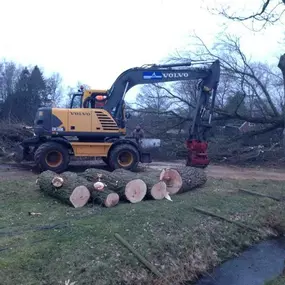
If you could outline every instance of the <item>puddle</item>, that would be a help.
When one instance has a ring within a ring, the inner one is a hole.
[[[253,246],[244,252],[238,257],[230,260],[224,263],[207,276],[202,277],[195,285],[263,285],[267,281],[277,277],[282,273],[285,263],[285,237],[282,238],[265,241]]]

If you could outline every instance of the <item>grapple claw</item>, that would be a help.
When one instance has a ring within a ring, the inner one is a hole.
[[[186,146],[188,150],[188,154],[187,159],[186,166],[190,166],[200,168],[204,168],[208,166],[209,162],[209,160],[207,152],[208,144],[207,142],[203,142],[196,140],[187,140],[186,142]]]

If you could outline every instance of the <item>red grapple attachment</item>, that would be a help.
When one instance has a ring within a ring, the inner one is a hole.
[[[209,162],[208,153],[207,155],[208,143],[206,142],[202,142],[198,140],[187,140],[186,142],[186,146],[188,150],[188,155],[187,159],[186,166],[198,167],[199,168],[204,168],[208,166]]]

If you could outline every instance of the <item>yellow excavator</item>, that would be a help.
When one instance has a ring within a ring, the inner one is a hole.
[[[204,136],[205,131],[210,125],[220,74],[220,64],[218,60],[207,66],[193,68],[191,63],[159,65],[147,65],[129,69],[120,74],[109,90],[86,90],[82,88],[72,96],[70,108],[52,108],[42,107],[38,109],[33,125],[34,136],[21,142],[17,149],[16,156],[16,161],[33,160],[42,171],[51,170],[59,173],[65,171],[69,164],[71,156],[80,157],[100,157],[108,164],[111,169],[122,168],[129,170],[134,170],[139,162],[148,163],[152,162],[150,154],[144,151],[140,144],[134,139],[126,137],[126,121],[129,117],[125,111],[125,94],[133,87],[139,84],[149,84],[185,80],[200,80],[199,89],[200,95],[189,132],[189,138],[186,143],[188,151],[187,165],[202,167],[208,166],[209,160],[206,152],[207,146]],[[209,119],[206,124],[202,121],[206,110],[210,111]],[[212,103],[209,102],[212,94]]]

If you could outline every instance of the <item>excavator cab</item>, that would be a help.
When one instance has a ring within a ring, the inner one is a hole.
[[[84,86],[81,86],[77,93],[73,94],[70,105],[70,109],[79,108],[103,108],[105,105],[107,101],[108,95],[107,90],[91,90],[93,89],[88,90],[84,90]]]

